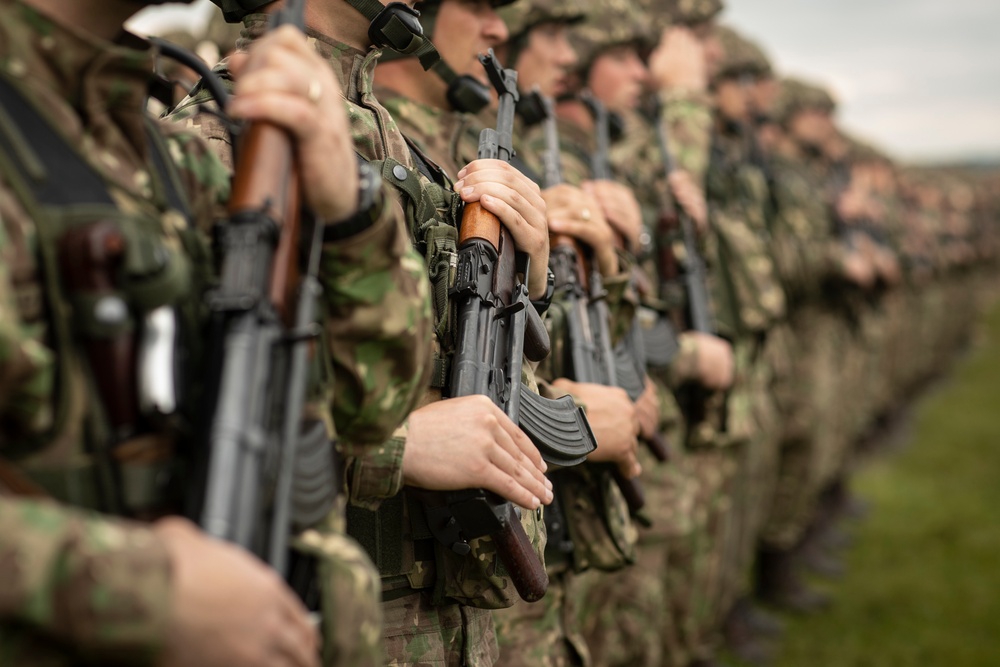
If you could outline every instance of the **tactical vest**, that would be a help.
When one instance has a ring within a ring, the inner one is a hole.
[[[717,142],[713,148],[711,165],[707,178],[707,194],[710,201],[719,204],[712,209],[712,225],[715,233],[709,243],[717,272],[713,292],[721,334],[734,337],[763,334],[776,322],[783,318],[785,311],[784,293],[775,274],[770,247],[770,235],[765,216],[765,204],[768,200],[767,185],[763,175],[751,164],[744,162],[732,163]]]
[[[49,322],[49,341],[55,360],[55,388],[51,407],[54,416],[49,432],[8,444],[2,454],[17,461],[23,472],[59,501],[110,513],[142,514],[148,510],[162,510],[172,498],[177,465],[170,436],[187,425],[198,396],[185,384],[186,369],[197,368],[202,317],[200,300],[194,296],[210,280],[211,266],[207,245],[190,224],[190,210],[164,141],[150,121],[147,129],[152,185],[162,205],[140,202],[130,211],[116,203],[113,187],[27,99],[14,82],[0,78],[0,174],[36,227],[42,303],[36,312],[22,312],[27,324]],[[97,374],[106,371],[87,362],[86,346],[133,335],[152,335],[151,316],[174,313],[178,344],[171,349],[188,351],[173,368],[181,402],[175,414],[155,424],[147,418],[138,433],[116,433],[106,403],[99,399]],[[99,222],[123,241],[119,266],[109,271],[110,287],[93,290],[69,281],[61,264],[69,238],[83,237]]]
[[[390,600],[409,595],[415,590],[427,590],[435,604],[459,604],[489,609],[510,607],[518,597],[489,537],[470,540],[470,554],[456,554],[432,535],[419,490],[408,489],[382,502],[375,512],[352,506],[347,507],[348,532],[365,548],[382,575],[383,599]],[[436,340],[431,389],[442,390],[448,386],[456,333],[455,306],[448,293],[457,278],[458,232],[464,206],[460,197],[452,191],[444,173],[408,140],[413,169],[392,158],[370,162],[381,174],[384,181],[398,191],[410,225],[410,234],[416,248],[424,257],[432,287]],[[522,525],[534,544],[542,544],[540,513],[522,511]]]

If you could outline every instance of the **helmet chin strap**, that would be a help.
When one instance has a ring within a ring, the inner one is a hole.
[[[447,84],[446,99],[454,110],[476,114],[491,102],[491,92],[489,87],[469,75],[458,75],[440,56],[431,40],[436,22],[436,7],[432,6],[422,13],[400,2],[393,2],[385,6],[378,0],[344,0],[371,21],[368,34],[370,39],[377,47],[390,50],[405,56],[416,57],[425,71],[432,71]]]
[[[401,2],[392,2],[385,6],[378,0],[344,0],[366,17],[370,22],[368,36],[372,43],[379,48],[390,49],[404,55],[417,57],[426,71],[441,59],[432,42],[425,37],[420,20],[421,13]]]

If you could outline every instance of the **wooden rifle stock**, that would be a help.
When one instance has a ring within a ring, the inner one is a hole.
[[[294,148],[288,132],[282,128],[262,122],[252,124],[243,137],[233,181],[232,195],[227,209],[231,218],[250,212],[263,212],[266,218],[277,223],[279,236],[273,262],[268,296],[285,324],[291,326],[294,316],[293,304],[300,277],[298,257],[301,228],[299,221],[300,196],[297,167],[294,161]]]

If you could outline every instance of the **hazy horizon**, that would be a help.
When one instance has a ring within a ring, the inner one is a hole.
[[[938,0],[840,0],[834,3],[815,0],[736,0],[729,2],[722,21],[757,40],[772,57],[779,72],[807,78],[829,85],[840,102],[839,115],[845,128],[906,161],[1000,160],[1000,40],[995,36],[1000,22],[1000,0],[954,0],[946,5]],[[144,32],[203,23],[214,9],[208,0],[201,0],[188,7],[156,7],[145,11],[133,25]]]

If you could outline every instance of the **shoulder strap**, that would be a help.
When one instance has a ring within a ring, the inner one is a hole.
[[[114,205],[103,179],[54,129],[9,81],[0,75],[0,149],[12,160],[23,167],[24,183],[35,200],[45,205],[64,206],[87,204]]]

